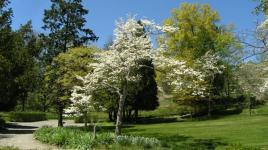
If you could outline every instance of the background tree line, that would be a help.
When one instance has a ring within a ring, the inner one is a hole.
[[[9,0],[1,0],[0,5],[0,104],[0,111],[7,111],[14,110],[57,111],[59,120],[58,125],[62,127],[64,108],[70,105],[70,98],[73,86],[81,83],[76,78],[77,75],[84,76],[93,69],[87,66],[87,64],[94,62],[94,52],[102,52],[101,49],[90,46],[91,42],[96,42],[98,38],[91,29],[84,26],[87,21],[84,17],[89,12],[82,6],[82,0],[51,0],[52,5],[49,9],[44,10],[43,27],[47,34],[34,32],[30,21],[15,31],[11,28],[13,10],[8,7]],[[207,87],[206,96],[194,95],[189,94],[193,89],[189,89],[182,91],[172,91],[171,85],[167,85],[164,77],[161,76],[158,71],[144,68],[136,71],[142,74],[141,89],[137,92],[132,92],[128,93],[124,109],[124,117],[125,121],[131,121],[137,119],[139,110],[154,110],[159,106],[158,97],[159,92],[172,96],[177,105],[186,107],[184,113],[194,116],[211,115],[230,109],[241,110],[244,108],[253,108],[255,104],[260,104],[267,98],[264,96],[259,96],[257,88],[249,87],[256,83],[259,87],[260,78],[266,77],[267,72],[261,72],[262,68],[268,66],[265,60],[250,62],[242,61],[244,56],[244,43],[239,41],[234,33],[231,25],[220,25],[220,15],[208,5],[183,3],[179,8],[173,10],[170,18],[166,19],[163,24],[173,26],[180,29],[174,33],[168,33],[158,36],[157,43],[166,42],[168,46],[168,50],[162,55],[185,61],[189,67],[194,67],[197,60],[201,58],[209,51],[220,56],[219,66],[224,66],[224,70],[222,74],[208,72],[206,80],[201,84],[205,87]],[[119,97],[107,90],[101,90],[93,94],[94,99],[101,102],[107,109],[107,114],[111,121],[115,121]],[[260,5],[256,8],[256,12],[262,12],[266,14],[267,8],[267,1],[260,1]],[[140,63],[154,67],[151,61],[145,61]],[[267,56],[265,47],[263,47],[262,57]],[[106,46],[108,50],[110,46]]]

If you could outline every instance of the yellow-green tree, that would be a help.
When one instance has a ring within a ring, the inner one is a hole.
[[[178,28],[177,32],[165,34],[165,38],[167,38],[168,48],[168,54],[187,61],[192,62],[198,58],[202,56],[208,51],[219,52],[223,55],[229,54],[230,50],[235,47],[235,39],[233,34],[229,30],[231,29],[226,26],[219,25],[220,18],[217,11],[212,10],[210,6],[208,5],[194,4],[184,3],[177,9],[173,9],[172,16],[164,21],[164,25],[170,25],[174,26]]]
[[[70,99],[72,89],[74,85],[79,85],[79,80],[75,77],[78,76],[84,76],[93,69],[88,67],[88,65],[94,61],[94,54],[97,50],[97,48],[93,47],[87,48],[81,47],[79,48],[75,48],[71,49],[64,53],[60,53],[57,57],[54,58],[51,65],[47,67],[47,69],[45,75],[47,94],[49,94],[53,103],[56,107],[56,109],[58,112],[58,125],[62,127],[62,118],[63,110],[69,103],[69,97]]]
[[[163,42],[163,39],[167,44],[167,48],[166,55],[169,57],[174,57],[180,60],[185,60],[188,66],[195,67],[195,63],[200,59],[208,52],[220,56],[219,63],[217,64],[228,66],[234,61],[233,53],[240,50],[241,46],[237,43],[234,34],[230,31],[232,31],[232,26],[228,26],[220,25],[220,15],[207,4],[203,5],[196,3],[197,4],[183,3],[180,7],[172,10],[172,15],[167,19],[164,22],[165,25],[173,26],[179,29],[175,32],[171,33],[167,33],[159,38],[159,42]],[[205,82],[200,83],[210,88],[209,90],[210,96],[206,98],[195,96],[188,95],[184,93],[174,93],[182,103],[187,105],[189,104],[204,103],[206,106],[206,101],[204,99],[210,102],[212,98],[211,96],[220,95],[221,92],[225,91],[224,88],[225,83],[221,82],[223,81],[227,82],[229,77],[225,74],[221,75],[213,74],[212,77],[208,77]],[[201,100],[203,102],[197,102]]]

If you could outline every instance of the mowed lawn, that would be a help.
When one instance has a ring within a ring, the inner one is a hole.
[[[224,149],[228,146],[233,145],[239,145],[253,147],[264,148],[268,148],[268,109],[267,105],[257,109],[253,116],[249,116],[246,110],[241,114],[222,117],[216,119],[199,121],[187,121],[168,123],[161,123],[149,124],[135,125],[130,127],[124,128],[123,133],[150,137],[155,137],[165,142],[168,147],[176,149],[180,148],[189,149]]]

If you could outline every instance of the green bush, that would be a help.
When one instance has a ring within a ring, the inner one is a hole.
[[[95,146],[102,145],[109,145],[113,143],[114,135],[112,134],[107,133],[103,133],[97,134],[95,140],[90,132],[81,130],[78,128],[70,127],[72,128],[60,128],[44,127],[34,132],[34,137],[38,140],[42,142],[60,146],[65,148],[76,149],[86,149],[91,148]]]
[[[160,146],[160,141],[154,138],[135,137],[131,136],[119,136],[115,137],[113,133],[98,133],[95,138],[94,138],[92,133],[88,131],[83,128],[71,127],[57,128],[47,127],[43,127],[34,132],[34,138],[42,142],[60,146],[69,149],[90,149],[94,147],[103,147],[119,145],[120,146],[132,146],[130,147],[137,146],[147,148],[151,148],[156,146]]]
[[[160,141],[154,138],[150,138],[140,137],[136,136],[138,137],[130,136],[118,136],[115,138],[115,142],[119,144],[120,145],[126,146],[128,145],[132,145],[141,146],[145,148],[151,148],[156,146],[160,146]]]
[[[27,122],[40,121],[47,120],[46,114],[42,112],[11,112],[10,111],[9,116],[10,121],[17,122]]]

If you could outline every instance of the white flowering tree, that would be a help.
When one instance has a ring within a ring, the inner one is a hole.
[[[202,74],[204,78],[204,80],[203,81],[195,91],[199,93],[193,93],[193,95],[195,95],[203,97],[208,97],[208,117],[212,116],[211,115],[212,109],[212,104],[213,88],[214,88],[213,84],[215,77],[215,75],[220,74],[221,74],[223,69],[225,68],[224,66],[219,64],[220,58],[217,54],[214,54],[210,51],[209,50],[206,54],[200,58],[197,64],[198,68],[198,70],[203,73]]]
[[[68,108],[64,110],[65,114],[69,115],[82,116],[84,120],[85,126],[86,127],[89,120],[88,121],[88,116],[90,112],[103,111],[105,110],[105,108],[97,102],[92,99],[92,95],[82,86],[75,86],[73,89],[72,93],[70,98],[71,104]]]
[[[84,86],[80,88],[84,90],[82,97],[87,97],[95,90],[104,88],[118,94],[119,98],[115,134],[117,135],[121,134],[122,118],[125,100],[130,90],[139,90],[139,83],[141,75],[137,74],[137,70],[143,67],[154,69],[150,66],[142,65],[138,62],[142,60],[148,60],[152,61],[157,71],[159,71],[168,69],[169,71],[165,73],[166,81],[176,90],[181,90],[186,87],[189,88],[194,88],[199,90],[200,86],[196,85],[201,81],[204,80],[204,75],[200,72],[190,68],[184,62],[162,56],[162,54],[165,49],[165,44],[161,44],[158,49],[153,49],[150,37],[151,32],[173,32],[175,29],[171,27],[163,27],[155,25],[154,23],[147,20],[142,20],[138,21],[133,18],[129,18],[125,23],[123,20],[118,21],[115,31],[115,39],[112,46],[110,48],[111,50],[100,53],[97,57],[97,63],[89,65],[94,68],[93,72],[80,79],[84,82]],[[194,92],[200,94],[200,92]]]
[[[257,100],[261,100],[265,94],[266,90],[267,92],[267,87],[268,71],[267,62],[258,63],[248,62],[239,66],[239,68],[236,73],[237,74],[238,82],[238,83],[247,97],[248,99],[248,106],[251,116],[251,111],[253,107],[253,101],[249,98],[256,98]]]
[[[107,89],[118,94],[119,98],[115,133],[118,135],[121,133],[122,117],[123,109],[126,98],[129,88],[129,84],[132,83],[138,82],[140,76],[134,72],[141,67],[147,67],[145,66],[140,66],[138,61],[147,59],[151,60],[150,51],[152,48],[150,40],[147,36],[144,35],[136,36],[143,28],[137,21],[131,18],[126,22],[121,21],[117,23],[117,27],[115,33],[116,38],[113,45],[111,46],[111,50],[104,52],[99,54],[97,63],[91,65],[94,69],[94,73],[90,73],[83,78],[85,85],[83,88],[89,90],[93,90],[103,88]]]

